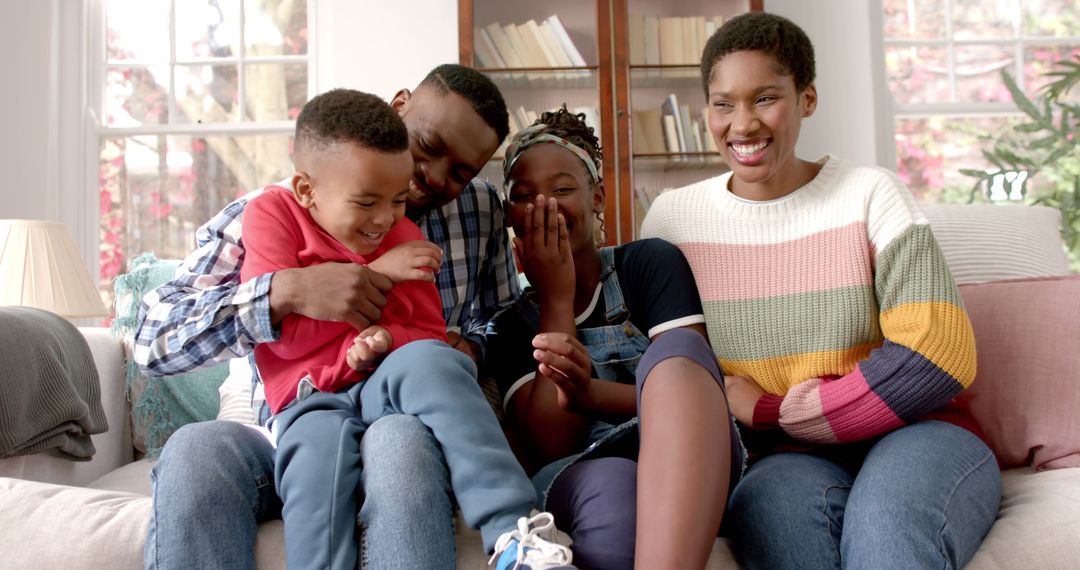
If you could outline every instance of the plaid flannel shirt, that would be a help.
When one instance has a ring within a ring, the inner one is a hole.
[[[145,295],[140,310],[140,324],[135,335],[134,360],[147,375],[160,376],[181,373],[250,354],[256,344],[278,340],[279,331],[271,324],[269,294],[272,273],[241,284],[239,276],[245,250],[241,241],[242,215],[247,202],[263,191],[258,189],[235,200],[196,232],[197,249],[184,259],[173,280]],[[496,187],[486,180],[476,179],[467,185],[458,200],[413,219],[430,241],[442,247],[445,253],[436,280],[448,329],[478,343],[483,360],[485,324],[496,312],[512,304],[520,292],[505,226],[505,215]]]

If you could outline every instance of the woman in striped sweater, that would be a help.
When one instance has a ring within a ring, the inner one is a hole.
[[[723,367],[730,409],[740,423],[751,464],[732,494],[724,521],[740,561],[749,568],[959,568],[970,560],[995,517],[1000,500],[1000,474],[994,458],[959,396],[975,377],[975,340],[960,297],[926,220],[902,182],[885,170],[855,166],[830,155],[813,162],[794,156],[801,123],[816,107],[813,48],[804,31],[784,17],[752,12],[729,20],[706,44],[701,69],[709,107],[708,126],[731,172],[660,196],[648,214],[641,233],[675,243],[689,261],[700,293],[711,344]]]

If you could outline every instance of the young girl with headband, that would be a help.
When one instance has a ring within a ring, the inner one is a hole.
[[[527,467],[540,468],[533,479],[549,511],[570,527],[575,563],[588,568],[632,568],[663,568],[678,560],[689,568],[705,566],[723,514],[729,487],[739,479],[743,463],[742,449],[727,409],[723,378],[706,338],[702,308],[690,268],[677,248],[658,239],[644,240],[616,247],[597,248],[594,221],[604,209],[604,185],[600,176],[601,150],[592,129],[564,108],[543,114],[537,123],[517,133],[507,150],[504,165],[508,218],[515,232],[514,251],[532,287],[515,306],[496,316],[488,327],[488,372],[499,386],[510,435]]]

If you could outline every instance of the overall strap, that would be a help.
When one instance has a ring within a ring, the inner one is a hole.
[[[615,324],[623,322],[628,318],[629,310],[625,303],[618,277],[615,270],[614,246],[600,248],[600,253],[603,270],[601,278],[605,305],[605,318],[609,324]]]

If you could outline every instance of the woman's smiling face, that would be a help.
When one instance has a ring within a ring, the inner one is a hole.
[[[812,83],[801,91],[797,90],[793,77],[768,54],[758,51],[735,51],[718,59],[711,72],[708,91],[708,127],[719,150],[734,174],[733,191],[739,186],[759,188],[755,195],[779,197],[798,188],[799,172],[795,149],[803,119],[810,116],[816,107],[816,88]]]

